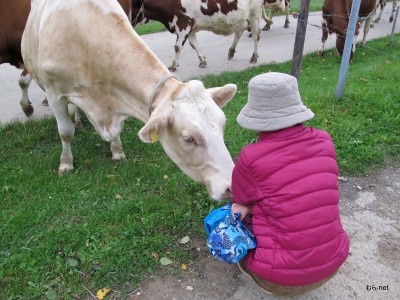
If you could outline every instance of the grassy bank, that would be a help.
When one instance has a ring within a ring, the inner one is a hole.
[[[105,287],[119,289],[121,297],[133,290],[144,274],[162,268],[176,273],[188,272],[181,269],[183,262],[190,269],[195,261],[196,251],[190,243],[180,245],[179,240],[187,235],[204,239],[205,234],[201,224],[208,212],[219,204],[209,200],[204,188],[188,179],[167,157],[159,144],[142,144],[136,134],[143,124],[136,120],[127,120],[122,138],[128,160],[122,163],[113,163],[110,158],[109,144],[102,141],[89,125],[77,131],[72,145],[75,161],[75,172],[60,177],[56,175],[61,147],[54,118],[37,121],[10,124],[0,128],[0,299],[76,299],[76,295],[88,295],[87,289],[93,292]],[[367,48],[357,50],[354,62],[350,67],[344,99],[334,100],[340,59],[329,52],[322,58],[309,55],[303,59],[300,83],[300,91],[304,102],[317,116],[306,124],[329,131],[335,141],[338,159],[342,175],[364,175],[383,165],[388,160],[398,160],[400,151],[400,116],[399,97],[400,61]],[[266,71],[290,72],[290,63],[254,67],[246,71],[208,76],[202,79],[208,87],[230,83],[238,84],[238,94],[224,110],[228,119],[225,138],[232,157],[236,158],[242,147],[255,140],[256,134],[240,128],[234,120],[247,99],[247,83],[254,76]],[[389,45],[389,38],[369,42],[367,46],[400,58],[400,47]],[[162,267],[159,257],[168,257],[174,263]]]

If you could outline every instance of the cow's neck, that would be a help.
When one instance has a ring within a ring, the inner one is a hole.
[[[135,32],[126,18],[117,15],[109,14],[104,17],[109,18],[108,22],[104,21],[107,27],[103,29],[108,35],[113,37],[112,42],[107,43],[107,52],[106,61],[93,59],[93,64],[97,65],[95,77],[109,83],[100,97],[110,93],[115,102],[113,114],[118,114],[124,119],[128,117],[133,117],[147,123],[149,116],[147,107],[153,93],[161,79],[171,73],[161,61]],[[182,83],[172,77],[162,84],[154,98],[153,105],[153,109],[174,93]],[[96,47],[90,46],[94,49],[92,57],[104,57],[104,50],[100,46]],[[98,39],[97,35],[89,44],[98,45]],[[95,56],[97,47],[100,52]]]
[[[156,105],[157,106],[158,105],[161,99],[169,99],[174,98],[174,95],[171,95],[171,89],[164,89],[164,86],[168,80],[174,79],[178,80],[178,78],[174,75],[170,73],[160,79],[157,84],[154,88],[152,93],[149,99],[147,106],[148,115],[150,116]],[[158,97],[157,98],[158,94],[162,92],[162,90],[164,90],[164,94],[168,94],[163,97]],[[158,100],[157,102],[155,101],[156,97]],[[174,86],[176,85],[172,85],[172,89]]]
[[[129,106],[129,115],[134,117],[146,123],[150,116],[148,107],[151,100],[151,107],[153,111],[163,100],[174,98],[175,94],[185,85],[174,77],[166,79],[171,73],[140,38],[135,40],[134,50],[127,53],[130,56],[126,58],[126,64],[130,65],[133,74],[128,76],[125,80],[126,87],[129,91],[128,97],[126,105]]]

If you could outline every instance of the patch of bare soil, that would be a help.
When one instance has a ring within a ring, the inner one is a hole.
[[[340,178],[341,212],[343,225],[350,238],[351,244],[349,257],[336,276],[325,285],[318,290],[296,297],[296,299],[400,299],[400,222],[399,218],[400,204],[400,168],[398,164],[388,167],[366,177],[354,178]],[[283,297],[265,294],[253,282],[240,272],[236,265],[228,265],[209,256],[204,240],[194,240],[192,251],[197,252],[197,257],[179,277],[168,272],[145,278],[138,289],[134,291],[128,299],[147,299],[151,300],[160,299],[174,299],[179,300],[196,299],[209,300],[228,299],[279,299]]]

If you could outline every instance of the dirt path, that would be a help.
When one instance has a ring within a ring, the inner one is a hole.
[[[320,299],[324,300],[363,299],[391,300],[400,299],[400,221],[399,217],[400,205],[400,164],[379,170],[379,173],[360,178],[348,178],[347,182],[341,181],[340,186],[342,223],[349,236],[351,244],[349,257],[337,275],[324,286],[318,290],[294,298],[298,300]],[[194,241],[192,251],[199,257],[190,264],[183,277],[168,275],[169,272],[146,278],[129,299],[167,299],[184,300],[197,299],[201,300],[252,299],[285,299],[281,297],[268,295],[263,292],[246,277],[241,274],[236,265],[229,265],[209,257],[204,241]]]

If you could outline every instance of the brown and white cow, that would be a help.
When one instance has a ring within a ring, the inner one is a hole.
[[[176,34],[177,38],[175,46],[175,57],[168,69],[174,72],[179,65],[179,61],[181,50],[187,39],[196,52],[200,62],[198,67],[205,67],[207,63],[205,57],[200,50],[197,43],[196,32],[204,30],[212,32],[219,35],[229,35],[234,34],[234,39],[228,53],[228,59],[233,58],[237,44],[245,29],[250,26],[254,42],[254,50],[249,63],[256,63],[258,58],[259,27],[262,11],[262,0],[166,0],[162,1],[156,0],[132,0],[132,25],[135,26],[153,20],[161,22],[170,32]]]
[[[375,12],[378,11],[378,7],[379,9],[379,13],[371,25],[371,27],[373,27],[373,23],[378,23],[380,20],[383,12],[386,6],[387,2],[386,0],[377,0],[377,4]],[[393,22],[394,18],[394,13],[396,9],[397,5],[397,0],[393,0],[392,3],[392,10],[390,15],[389,22]]]
[[[339,54],[343,55],[344,46],[347,32],[352,3],[352,0],[325,0],[322,9],[323,14],[321,46],[317,53],[319,55],[323,55],[324,46],[329,34],[336,33],[336,48]],[[365,20],[363,39],[360,45],[365,46],[367,36],[370,26],[376,2],[376,0],[361,0],[361,2],[358,17],[359,18],[356,26],[355,35],[353,43],[353,46],[350,57],[350,62],[352,60],[358,38],[359,30]]]
[[[60,173],[73,170],[73,158],[70,145],[74,134],[74,125],[68,114],[67,105],[69,101],[84,111],[103,140],[111,142],[112,159],[120,160],[125,158],[120,138],[124,122],[129,117],[137,118],[146,124],[139,132],[139,136],[142,141],[148,143],[159,139],[166,153],[178,166],[181,170],[194,180],[205,184],[212,199],[221,199],[229,196],[233,161],[224,143],[223,134],[225,123],[225,116],[220,108],[230,101],[236,92],[236,85],[230,84],[220,87],[205,89],[201,81],[193,80],[184,84],[172,76],[164,65],[134,31],[126,15],[117,1],[103,0],[32,0],[32,8],[22,40],[22,53],[25,64],[34,79],[46,91],[50,107],[55,114],[62,143],[62,151],[59,169]]]
[[[264,30],[269,30],[271,25],[273,24],[273,23],[272,19],[274,14],[278,12],[283,12],[285,15],[285,19],[284,28],[289,28],[290,21],[289,20],[290,4],[290,0],[264,0],[264,4],[265,8],[269,9],[270,12],[268,18],[264,18],[265,22],[266,20],[266,24],[263,29]]]
[[[19,81],[22,93],[22,97],[20,103],[23,110],[27,116],[31,116],[34,111],[28,96],[28,88],[31,81],[31,78],[26,69],[24,69],[24,65],[21,53],[21,39],[30,10],[30,0],[15,0],[11,1],[5,0],[0,0],[0,64],[8,63],[18,68],[23,69]]]

